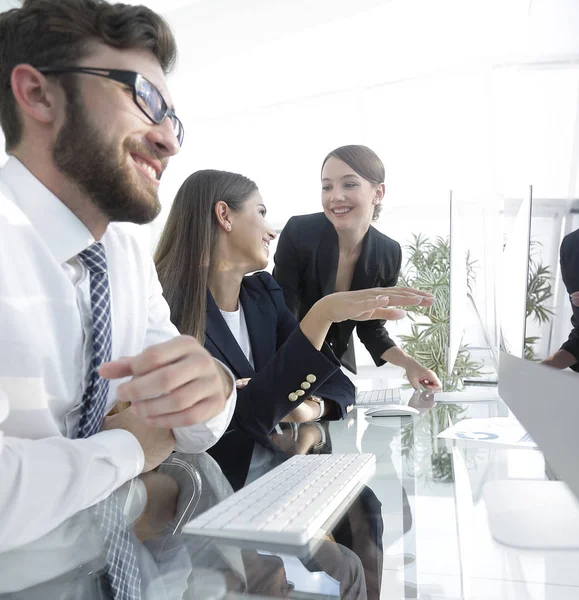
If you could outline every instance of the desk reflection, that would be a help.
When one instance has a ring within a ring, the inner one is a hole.
[[[211,456],[175,454],[157,471],[140,476],[117,492],[119,505],[123,507],[142,578],[142,599],[213,599],[255,596],[262,598],[360,599],[369,598],[473,598],[565,600],[578,597],[579,575],[576,569],[577,553],[532,552],[502,547],[492,541],[481,491],[488,481],[518,478],[544,479],[544,460],[537,450],[503,448],[464,441],[452,443],[436,437],[442,430],[461,419],[503,416],[508,412],[501,402],[475,402],[459,404],[437,404],[431,394],[417,395],[409,402],[422,413],[413,419],[392,418],[398,426],[382,427],[365,417],[363,409],[355,409],[345,421],[284,425],[271,436],[281,460],[298,452],[374,452],[378,468],[368,487],[330,529],[319,534],[322,541],[311,556],[300,557],[268,548],[250,548],[182,534],[181,525],[231,494],[232,488]],[[90,509],[74,517],[39,541],[0,555],[0,599],[5,600],[108,599],[102,580],[106,567],[104,542],[94,521],[96,510]]]
[[[125,508],[124,513],[141,574],[143,599],[174,598],[200,599],[223,598],[231,593],[274,598],[291,597],[296,587],[302,598],[336,597],[355,600],[368,598],[363,564],[353,551],[335,542],[331,534],[324,537],[313,555],[302,561],[289,555],[277,556],[264,548],[259,550],[232,546],[181,534],[179,524],[206,510],[234,492],[216,462],[207,454],[189,455],[175,453],[159,470],[141,475],[115,493],[119,505]],[[94,507],[75,516],[43,539],[11,552],[0,555],[0,570],[3,574],[0,586],[0,598],[5,600],[82,598],[92,600],[112,597],[104,582],[108,545],[114,542],[115,536],[103,540],[95,519],[99,507]],[[302,435],[307,436],[313,431],[306,426]],[[47,554],[52,559],[46,564]]]

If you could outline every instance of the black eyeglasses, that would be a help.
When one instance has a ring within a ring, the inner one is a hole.
[[[134,102],[153,124],[160,124],[167,116],[171,121],[180,146],[182,145],[184,136],[184,127],[173,110],[169,108],[166,102],[156,86],[140,74],[132,71],[89,67],[37,67],[38,71],[44,74],[76,73],[93,75],[117,81],[131,88]]]

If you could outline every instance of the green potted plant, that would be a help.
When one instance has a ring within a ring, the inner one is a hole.
[[[442,381],[445,390],[451,391],[461,388],[465,378],[475,377],[480,374],[483,364],[472,359],[469,349],[461,348],[457,357],[452,374],[447,375],[447,354],[449,346],[450,320],[450,247],[448,239],[439,236],[432,240],[421,234],[413,235],[412,242],[405,247],[407,254],[407,261],[400,277],[400,284],[430,292],[436,297],[434,303],[430,308],[410,307],[406,310],[412,323],[410,335],[400,335],[403,349],[426,367],[433,370]],[[475,277],[475,262],[467,254],[466,261],[468,291],[472,293]]]
[[[537,255],[537,246],[541,246],[540,242],[532,240],[530,244],[529,267],[528,274],[526,306],[526,316],[540,325],[549,323],[555,312],[547,304],[553,296],[552,285],[552,274],[549,266],[545,266]],[[537,336],[527,336],[525,339],[525,358],[529,360],[537,360],[535,345],[540,338]]]

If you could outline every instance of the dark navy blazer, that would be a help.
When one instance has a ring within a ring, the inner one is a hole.
[[[326,344],[321,351],[315,349],[301,331],[295,318],[286,307],[282,290],[269,273],[261,272],[243,278],[240,299],[246,320],[255,368],[249,363],[222,316],[210,292],[208,291],[205,347],[212,355],[230,368],[236,378],[251,378],[249,384],[238,391],[236,408],[230,426],[224,435],[209,452],[217,461],[235,489],[242,487],[247,476],[255,442],[272,448],[268,435],[283,418],[310,395],[316,395],[331,403],[327,419],[343,418],[354,403],[355,389],[352,383],[340,370],[340,363]],[[316,380],[306,394],[293,403],[288,396],[299,389],[308,375],[314,375]]]
[[[295,216],[289,220],[280,235],[274,259],[275,263],[273,274],[284,292],[286,304],[295,317],[300,320],[320,298],[335,292],[339,255],[339,241],[335,228],[322,212],[314,214]],[[363,240],[361,254],[356,263],[350,289],[359,290],[377,287],[396,286],[401,267],[402,253],[399,243],[370,226]],[[385,320],[371,320],[359,322],[349,320],[333,324],[326,339],[343,365],[356,374],[356,364],[352,334],[354,328],[378,367],[386,363],[381,355],[395,344],[384,327]]]
[[[562,278],[567,290],[569,294],[579,291],[579,229],[564,237],[560,249],[560,262]],[[572,304],[573,313],[571,318],[572,328],[567,341],[561,347],[570,353],[579,361],[579,308]],[[579,364],[576,363],[570,367],[575,371],[579,371]]]

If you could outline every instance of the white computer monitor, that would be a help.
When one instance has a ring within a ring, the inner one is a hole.
[[[560,371],[504,352],[500,353],[499,394],[542,452],[549,467],[561,481],[527,480],[507,480],[490,482],[485,487],[484,495],[492,534],[500,543],[521,548],[579,550],[579,471],[576,466],[579,453],[579,437],[576,432],[579,419],[579,376],[571,371]]]
[[[501,283],[497,288],[500,329],[501,349],[515,356],[522,358],[524,354],[526,327],[526,313],[530,242],[532,199],[532,186],[530,186],[521,201],[505,202],[504,222],[512,220],[512,224],[507,234],[503,251],[500,278]]]

